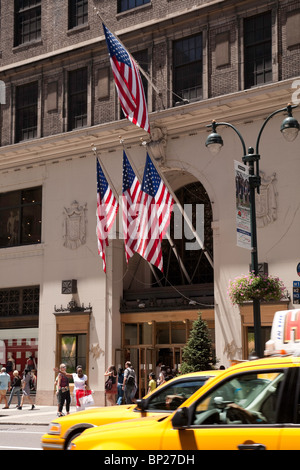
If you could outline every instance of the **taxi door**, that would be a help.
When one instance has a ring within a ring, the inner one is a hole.
[[[179,409],[172,419],[172,424],[163,435],[163,448],[190,450],[246,450],[250,449],[269,450],[275,450],[280,448],[280,438],[287,423],[292,423],[292,411],[295,407],[295,385],[299,369],[292,371],[292,369],[278,368],[280,369],[251,370],[232,373],[228,371],[228,377],[221,376],[220,381],[192,404],[188,407]]]
[[[281,430],[275,427],[271,428],[253,426],[255,427],[230,427],[226,426],[222,427],[212,425],[195,428],[191,428],[180,430],[170,429],[164,434],[163,441],[163,449],[167,450],[246,450],[278,450],[279,446],[279,438]]]

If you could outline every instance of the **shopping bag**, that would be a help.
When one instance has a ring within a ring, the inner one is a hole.
[[[94,400],[91,394],[91,391],[86,391],[85,394],[86,392],[85,396],[84,396],[79,399],[80,405],[86,407],[95,405],[94,404]]]

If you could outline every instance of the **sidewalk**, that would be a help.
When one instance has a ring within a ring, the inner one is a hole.
[[[36,406],[34,410],[31,410],[31,405],[26,404],[22,410],[18,410],[13,404],[9,409],[3,409],[0,406],[0,425],[41,425],[47,425],[53,420],[57,417],[57,406],[53,406],[35,405]],[[76,406],[71,406],[70,413],[74,413],[76,410]]]

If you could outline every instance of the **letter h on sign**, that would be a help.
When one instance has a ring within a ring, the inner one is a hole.
[[[300,313],[297,309],[296,311],[292,311],[288,312],[285,319],[284,332],[284,343],[287,343],[292,341],[296,342],[300,341]]]

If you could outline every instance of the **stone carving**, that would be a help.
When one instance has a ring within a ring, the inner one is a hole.
[[[226,342],[223,352],[226,354],[227,358],[231,360],[236,359],[239,355],[241,351],[241,348],[238,348],[235,341],[233,340],[232,339],[231,343]]]
[[[100,347],[99,343],[95,343],[91,345],[90,352],[92,355],[94,360],[97,360],[101,355],[104,356],[104,350]]]
[[[81,206],[79,204],[77,201],[73,201],[70,208],[64,208],[63,236],[64,241],[63,245],[68,248],[75,249],[82,245],[86,243],[86,217],[87,203]]]
[[[151,131],[151,140],[148,144],[149,147],[151,151],[151,155],[152,155],[154,159],[162,164],[165,162],[166,155],[167,135],[166,129],[157,126],[152,128]]]
[[[271,223],[277,219],[277,194],[275,186],[276,178],[276,173],[273,173],[270,177],[266,177],[264,173],[260,172],[261,179],[260,194],[256,194],[256,213],[257,227],[261,228]]]

